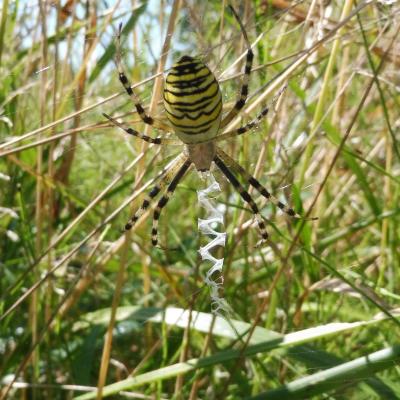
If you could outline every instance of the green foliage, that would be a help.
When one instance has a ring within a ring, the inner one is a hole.
[[[192,399],[258,399],[269,398],[400,399],[399,360],[400,225],[399,92],[395,73],[398,69],[399,4],[338,2],[326,4],[311,2],[291,3],[287,9],[282,1],[231,1],[244,23],[255,53],[247,110],[234,127],[251,120],[271,100],[285,82],[289,86],[268,115],[251,133],[221,143],[221,147],[247,168],[275,197],[292,205],[306,219],[292,220],[252,190],[270,235],[270,244],[258,249],[259,232],[246,205],[216,171],[215,175],[224,188],[217,200],[225,210],[226,247],[217,254],[225,257],[223,295],[233,312],[228,317],[212,319],[209,291],[202,281],[209,265],[202,264],[197,251],[203,242],[196,227],[201,216],[195,193],[203,184],[193,171],[176,191],[160,219],[161,242],[169,251],[151,247],[150,212],[127,236],[120,231],[149,190],[157,174],[183,148],[149,146],[109,125],[102,116],[103,111],[154,137],[162,133],[143,125],[117,79],[114,38],[121,21],[124,66],[146,108],[153,104],[152,116],[165,120],[160,98],[152,101],[157,65],[166,34],[173,35],[165,69],[182,53],[199,54],[221,80],[225,112],[231,108],[239,89],[245,49],[239,28],[230,11],[221,9],[221,2],[183,2],[174,23],[168,28],[175,1],[123,1],[114,9],[115,2],[73,2],[3,2],[0,23],[0,311],[0,396],[7,398],[96,398],[93,388],[103,386],[103,396],[123,396],[127,390],[151,398]]]

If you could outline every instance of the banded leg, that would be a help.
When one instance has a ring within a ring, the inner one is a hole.
[[[121,51],[121,35],[122,25],[120,23],[118,33],[116,39],[116,62],[120,81],[122,85],[133,102],[138,114],[144,123],[165,131],[170,131],[170,127],[162,122],[155,119],[147,114],[142,106],[140,98],[137,95],[133,90],[129,81],[126,75],[122,64]]]
[[[268,234],[266,230],[265,224],[261,216],[258,208],[256,204],[250,195],[243,187],[240,183],[235,176],[225,164],[218,154],[214,157],[214,162],[238,192],[245,202],[249,204],[253,213],[255,216],[261,233],[262,239],[257,245],[257,246],[265,242],[268,238]]]
[[[229,7],[234,15],[236,19],[239,24],[248,50],[247,51],[246,61],[242,83],[242,85],[239,97],[234,106],[222,120],[220,125],[220,129],[221,129],[228,125],[238,114],[245,104],[248,94],[248,84],[253,62],[254,54],[251,47],[247,34],[241,21],[239,17],[233,7],[229,5]]]
[[[217,136],[214,140],[217,141],[221,141],[226,140],[233,137],[239,136],[258,126],[261,120],[266,117],[271,107],[273,107],[279,99],[284,91],[285,91],[287,87],[285,84],[274,97],[271,102],[271,104],[267,105],[253,120],[245,125],[237,129],[230,131],[224,133]]]
[[[226,140],[233,137],[239,136],[249,131],[257,126],[264,117],[268,114],[270,107],[268,106],[262,110],[260,114],[257,115],[255,119],[243,126],[237,129],[230,131],[226,132],[215,137],[214,141],[221,141]]]
[[[165,169],[161,175],[160,182],[151,189],[151,190],[146,196],[140,208],[136,212],[129,220],[126,224],[124,228],[126,231],[131,229],[148,208],[152,201],[160,192],[167,184],[169,184],[176,173],[182,166],[186,161],[187,157],[183,155],[179,155],[172,163],[169,167]]]
[[[174,139],[163,138],[159,137],[153,138],[149,136],[143,134],[131,128],[124,124],[119,122],[115,119],[108,115],[104,113],[103,112],[103,116],[107,118],[109,121],[123,130],[127,133],[131,135],[141,139],[146,142],[159,145],[176,145],[183,144],[179,141]]]
[[[163,196],[160,199],[154,211],[153,219],[152,232],[152,245],[157,247],[158,241],[158,224],[160,215],[162,210],[168,202],[177,186],[180,181],[191,166],[192,162],[187,158],[176,173]]]
[[[268,192],[266,188],[256,179],[251,175],[241,166],[221,149],[217,147],[216,153],[219,158],[231,168],[236,172],[243,176],[249,184],[257,190],[261,195],[274,204],[285,213],[294,218],[303,219],[303,217],[301,216],[292,209],[280,201]],[[310,218],[314,220],[318,218]]]

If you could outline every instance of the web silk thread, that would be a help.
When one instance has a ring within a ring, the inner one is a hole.
[[[198,250],[203,261],[210,261],[212,265],[207,272],[203,282],[210,288],[211,306],[212,314],[223,316],[230,311],[230,307],[220,294],[223,284],[223,266],[224,258],[218,259],[211,254],[212,250],[219,246],[225,246],[226,240],[226,232],[219,232],[215,230],[216,225],[220,225],[223,227],[224,222],[222,211],[218,209],[216,200],[215,199],[222,190],[211,172],[208,171],[200,176],[207,185],[206,189],[198,190],[197,193],[199,206],[205,210],[205,219],[198,218],[198,229],[202,234],[213,239]]]

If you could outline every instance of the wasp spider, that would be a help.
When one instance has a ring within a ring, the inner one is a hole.
[[[245,133],[255,127],[261,119],[267,115],[269,109],[265,108],[254,120],[237,129],[225,132],[225,128],[239,113],[245,104],[248,93],[248,84],[254,56],[244,26],[233,8],[229,6],[241,29],[247,48],[247,54],[240,94],[233,108],[223,117],[222,112],[222,99],[220,87],[213,73],[201,60],[184,55],[171,69],[166,78],[163,95],[165,108],[170,126],[154,119],[146,113],[123,70],[121,59],[120,40],[121,26],[117,38],[117,49],[116,62],[121,83],[132,100],[139,115],[143,122],[157,128],[168,132],[173,131],[180,140],[159,137],[153,138],[142,134],[109,116],[104,114],[107,119],[127,133],[155,145],[184,144],[184,150],[162,174],[160,182],[148,193],[140,208],[125,225],[125,230],[129,230],[144,213],[156,196],[162,191],[162,195],[154,210],[152,232],[152,243],[155,247],[158,243],[158,222],[162,209],[168,202],[179,182],[193,165],[199,171],[209,171],[213,162],[217,166],[238,192],[242,198],[250,207],[255,216],[264,242],[269,237],[258,207],[251,196],[237,179],[236,174],[241,176],[264,197],[290,216],[299,218],[295,211],[276,199],[252,176],[235,161],[216,145],[217,142]]]

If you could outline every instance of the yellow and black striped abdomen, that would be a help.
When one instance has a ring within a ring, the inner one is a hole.
[[[198,60],[188,56],[184,56],[173,66],[167,76],[164,88],[164,103],[168,119],[178,137],[185,143],[192,144],[209,140],[216,136],[220,124],[222,112],[222,101],[220,87],[214,75],[204,63]]]

